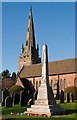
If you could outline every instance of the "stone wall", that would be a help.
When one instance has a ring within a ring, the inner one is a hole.
[[[63,90],[68,87],[71,86],[75,86],[75,81],[77,78],[76,79],[76,74],[72,73],[74,74],[69,74],[57,75],[49,76],[49,83],[52,87],[54,95],[55,97],[57,93],[57,91],[58,87],[57,89],[59,83],[59,91],[60,93],[62,89]],[[26,78],[31,81],[34,86],[35,90],[36,88],[37,90],[40,85],[42,77],[34,77],[30,78]]]

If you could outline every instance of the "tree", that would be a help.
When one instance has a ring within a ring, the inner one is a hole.
[[[0,82],[2,80],[2,76],[0,72]]]
[[[10,75],[12,74],[10,74],[8,69],[4,70],[1,74],[2,78],[2,80],[6,78],[10,78]]]
[[[11,78],[13,82],[13,84],[15,84],[17,75],[15,74],[17,73],[13,72]]]

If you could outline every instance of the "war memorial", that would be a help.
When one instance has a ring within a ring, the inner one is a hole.
[[[37,114],[41,115],[43,114],[44,115],[48,115],[46,116],[50,117],[52,112],[56,113],[65,112],[57,105],[56,104],[54,98],[53,92],[51,86],[49,84],[48,68],[48,58],[47,45],[43,45],[42,54],[42,77],[41,84],[38,90],[38,93],[37,100],[36,100],[34,105],[31,105],[31,108],[27,108],[27,112],[24,113],[34,114],[32,113],[39,115]]]
[[[11,108],[16,105],[20,106],[22,108],[25,106],[30,106],[24,109],[23,112],[10,112],[10,115],[15,115],[22,116],[20,115],[31,116],[36,116],[51,117],[54,115],[60,115],[68,114],[67,110],[64,109],[64,107],[60,106],[60,103],[65,105],[66,104],[70,104],[70,102],[75,104],[75,100],[77,100],[76,92],[72,90],[71,92],[67,92],[67,88],[77,87],[77,69],[76,71],[77,63],[76,65],[77,58],[68,59],[59,61],[49,62],[48,61],[48,47],[45,43],[42,47],[42,61],[40,56],[39,58],[39,49],[38,44],[36,48],[36,45],[34,29],[34,24],[33,20],[32,7],[30,7],[30,10],[28,22],[28,26],[26,34],[26,44],[22,44],[22,52],[18,58],[18,63],[19,65],[18,70],[18,74],[15,85],[12,86],[9,90],[7,89],[2,90],[2,106],[6,108],[6,109]],[[59,104],[56,103],[56,101],[59,101]]]

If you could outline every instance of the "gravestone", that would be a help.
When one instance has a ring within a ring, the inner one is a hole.
[[[14,98],[15,100],[14,96],[15,98],[15,93],[12,94],[12,101],[14,106]]]
[[[5,100],[5,107],[7,108],[12,107],[12,98],[9,96],[7,96]]]
[[[57,82],[57,90],[56,99],[60,99],[59,90],[59,79]]]
[[[13,102],[13,94],[10,95],[12,99],[12,104]]]
[[[5,106],[5,100],[8,95],[9,97],[9,91],[5,89],[2,91],[2,106]]]
[[[66,93],[66,102],[69,103],[70,101],[70,94],[68,93]]]
[[[31,108],[27,108],[27,111],[24,112],[24,114],[28,113],[29,115],[30,113],[33,114],[45,115],[49,117],[50,117],[52,112],[54,113],[58,113],[62,111],[62,109],[60,109],[59,105],[56,105],[56,101],[55,103],[53,92],[51,87],[49,83],[48,68],[48,58],[47,49],[47,45],[43,45],[42,60],[42,77],[41,84],[38,90],[37,100],[36,100],[34,105],[31,105]]]
[[[20,106],[26,106],[27,104],[27,99],[28,93],[25,91],[21,91],[20,94]]]
[[[60,103],[64,103],[64,92],[65,91],[61,90],[60,99]]]
[[[13,96],[12,101],[13,99],[13,105],[19,104],[20,99],[20,95],[18,93],[14,93]]]
[[[74,102],[74,96],[72,92],[70,95],[70,97],[72,102]]]

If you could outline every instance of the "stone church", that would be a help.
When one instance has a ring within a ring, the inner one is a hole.
[[[28,26],[26,36],[26,44],[22,44],[22,52],[18,59],[19,67],[18,72],[19,70],[19,76],[16,83],[17,86],[20,86],[24,88],[24,83],[26,83],[26,80],[30,81],[34,87],[34,88],[37,92],[40,85],[42,77],[41,78],[42,74],[42,69],[41,58],[39,56],[39,49],[38,44],[36,48],[36,45],[35,40],[34,25],[33,21],[32,8],[30,8],[29,18],[28,22]],[[73,58],[71,59],[67,59],[58,61],[50,62],[48,64],[49,80],[49,82],[53,90],[54,96],[58,95],[61,91],[61,90],[65,90],[65,88],[72,86],[73,86],[77,87],[77,63],[76,65],[77,61],[77,58]],[[23,82],[22,80],[23,78]]]

